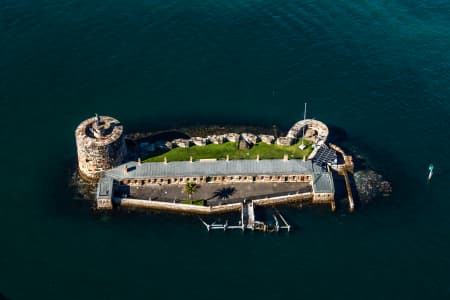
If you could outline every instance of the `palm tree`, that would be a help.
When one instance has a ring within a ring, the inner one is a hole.
[[[189,201],[191,198],[192,194],[194,194],[197,190],[197,184],[196,184],[192,182],[187,182],[184,187],[184,191],[189,197]]]

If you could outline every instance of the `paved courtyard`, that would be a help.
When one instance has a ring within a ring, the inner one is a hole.
[[[262,198],[266,196],[278,196],[288,194],[308,192],[313,191],[309,183],[258,183],[252,182],[250,183],[242,183],[222,184],[212,183],[197,185],[197,191],[192,195],[192,199],[202,199],[207,200],[207,205],[213,205],[229,203],[241,202],[246,199]],[[161,201],[176,202],[188,199],[188,195],[183,192],[184,185],[156,185],[130,187],[129,195],[128,197],[132,198]]]

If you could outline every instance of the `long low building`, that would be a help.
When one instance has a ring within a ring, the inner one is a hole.
[[[135,185],[139,186],[157,184],[183,184],[190,182],[201,184],[217,183],[219,184],[239,182],[307,182],[311,184],[313,192],[313,202],[321,202],[328,203],[334,200],[334,185],[332,176],[330,172],[315,164],[311,160],[305,161],[296,159],[292,160],[284,159],[275,159],[271,160],[217,160],[166,162],[143,163],[131,162],[106,171],[99,182],[97,196],[97,208],[110,208],[112,198],[114,181],[124,185]]]

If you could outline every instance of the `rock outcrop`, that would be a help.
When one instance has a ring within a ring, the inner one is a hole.
[[[361,202],[366,203],[370,202],[374,199],[380,196],[389,196],[392,191],[391,184],[383,178],[383,176],[370,169],[358,171],[354,173],[355,186]]]

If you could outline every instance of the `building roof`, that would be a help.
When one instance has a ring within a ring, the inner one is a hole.
[[[124,164],[113,169],[106,171],[106,174],[119,180],[130,178],[153,178],[176,177],[211,176],[249,175],[264,175],[313,174],[315,170],[311,161],[274,159],[272,160],[233,160],[227,161],[223,160],[211,161],[195,161],[193,162],[185,161],[162,163],[144,163],[140,166],[133,162],[126,164],[128,168],[128,173],[124,174]]]
[[[113,189],[113,178],[108,176],[102,176],[99,181],[97,191],[97,198],[110,198],[112,197]]]
[[[271,175],[313,175],[313,191],[320,193],[330,193],[334,192],[334,184],[331,174],[327,172],[321,167],[313,163],[310,160],[306,161],[296,159],[290,160],[274,159],[272,160],[232,160],[228,161],[222,160],[193,161],[195,162],[183,161],[163,163],[164,162],[143,163],[139,165],[135,162],[130,162],[109,170],[105,172],[106,177],[113,178],[117,180],[177,177],[218,176],[248,176]],[[102,178],[99,183],[99,197],[105,191],[109,189],[109,184],[113,185]],[[126,164],[128,172],[123,172]]]
[[[322,172],[324,173],[315,173],[313,179],[313,192],[318,193],[334,193],[334,186],[333,179],[331,173],[327,172]]]

